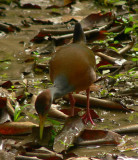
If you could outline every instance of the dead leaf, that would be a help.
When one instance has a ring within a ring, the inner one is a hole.
[[[94,130],[88,129],[90,130],[86,129],[88,130],[85,129],[81,134],[79,138],[77,139],[76,143],[79,145],[97,145],[102,144],[100,145],[107,144],[114,144],[116,145],[120,143],[121,137],[120,135],[114,132],[101,130]]]
[[[22,4],[21,8],[30,9],[40,9],[42,8],[38,5],[29,3],[27,3],[23,5]]]
[[[65,108],[61,107],[64,108],[60,110],[60,111],[69,116],[71,115],[71,108]],[[78,115],[78,112],[82,111],[82,109],[78,108],[75,107],[74,110],[74,115]]]
[[[7,82],[4,82],[1,86],[6,89],[12,88],[10,87],[14,84],[10,81],[5,81]]]
[[[67,148],[71,147],[76,139],[84,129],[85,127],[84,123],[83,123],[81,118],[79,117],[70,117],[72,118],[68,118],[65,124],[63,129],[60,132],[55,138],[53,147],[54,151],[58,152],[59,153],[63,151],[69,149]]]
[[[7,103],[7,98],[5,97],[0,97],[0,108],[5,108]]]
[[[39,126],[38,125],[31,122],[8,122],[6,123],[0,124],[0,134],[5,135],[18,135],[23,134],[30,133],[32,132],[32,128],[35,126]]]
[[[5,108],[1,108],[3,109],[0,109],[0,124],[4,124],[3,123],[11,121],[11,118],[9,114]]]
[[[90,91],[99,91],[102,87],[103,86],[92,84],[90,87]]]
[[[100,107],[110,109],[115,109],[120,110],[127,111],[131,112],[129,111],[135,111],[131,109],[128,109],[127,107],[120,104],[119,103],[108,100],[95,98],[93,97],[91,97],[89,98],[90,102],[90,106],[93,107]],[[78,104],[82,106],[86,106],[86,101],[87,97],[83,95],[77,94],[73,94],[74,99],[75,97],[76,103],[77,104]],[[69,99],[68,95],[67,95],[63,97],[64,99],[69,101]]]
[[[113,19],[112,14],[111,12],[106,12],[108,13],[103,14],[100,12],[98,13],[93,13],[84,18],[81,22],[80,22],[83,28],[88,28],[86,29],[90,28],[89,29],[105,25],[107,24]]]

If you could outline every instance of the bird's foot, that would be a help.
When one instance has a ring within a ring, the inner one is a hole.
[[[89,121],[90,121],[92,125],[96,125],[95,124],[90,113],[91,112],[86,112],[82,117],[82,119],[86,125],[88,122]]]

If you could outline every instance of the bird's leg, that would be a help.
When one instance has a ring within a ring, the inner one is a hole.
[[[85,124],[89,121],[90,121],[92,125],[96,125],[95,124],[92,119],[92,117],[90,111],[89,97],[90,92],[90,88],[89,87],[86,91],[87,97],[87,107],[86,112],[83,116],[82,118]]]
[[[72,97],[72,93],[69,93],[69,97],[71,108],[71,116],[74,116],[74,110],[75,100],[73,96]]]

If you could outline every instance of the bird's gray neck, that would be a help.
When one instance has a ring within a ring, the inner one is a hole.
[[[49,88],[51,92],[52,100],[59,98],[69,93],[74,91],[74,87],[68,84],[68,82],[66,78],[64,77],[66,76],[61,75],[63,76],[59,76],[55,79],[54,84],[51,88]]]
[[[49,89],[51,93],[52,101],[55,99],[59,98],[63,96],[62,91],[57,88],[57,87],[54,86],[50,88]]]

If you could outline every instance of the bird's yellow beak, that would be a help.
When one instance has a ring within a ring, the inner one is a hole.
[[[42,140],[43,136],[44,122],[45,124],[46,115],[39,115],[39,119],[40,121],[39,125],[40,129],[40,140]]]

